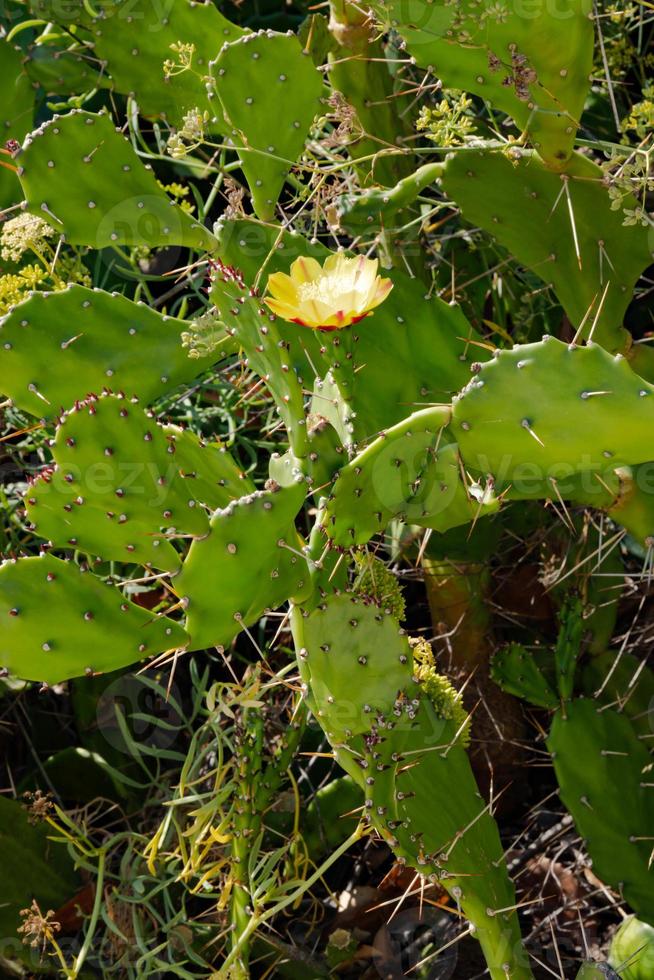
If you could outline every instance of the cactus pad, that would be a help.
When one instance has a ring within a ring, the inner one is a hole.
[[[580,327],[585,318],[584,337],[593,329],[593,339],[613,352],[626,350],[630,337],[621,325],[638,277],[652,261],[648,230],[640,225],[625,227],[623,213],[612,209],[602,169],[579,153],[573,156],[564,175],[551,173],[534,154],[521,152],[518,159],[509,159],[501,152],[494,153],[485,148],[452,154],[447,160],[442,186],[461,208],[465,217],[491,234],[519,260],[532,269],[546,282],[551,282],[558,298],[574,326]]]
[[[307,453],[307,437],[302,380],[296,372],[287,343],[279,329],[274,317],[262,305],[254,289],[247,287],[239,271],[220,262],[212,268],[212,297],[229,334],[242,348],[246,355],[248,365],[264,379],[276,403],[279,414],[287,429],[292,449],[296,457],[303,458]]]
[[[91,246],[98,249],[114,245],[144,245],[151,246],[182,245],[200,249],[211,248],[215,243],[209,232],[168,198],[151,173],[142,164],[127,139],[117,132],[109,116],[73,110],[67,116],[55,117],[30,134],[18,159],[19,175],[29,210],[42,217],[63,233],[70,243]]]
[[[362,787],[366,795],[365,812],[401,860],[409,863],[423,874],[436,876],[460,904],[463,912],[473,922],[494,978],[530,976],[515,960],[519,934],[514,914],[510,910],[516,900],[504,867],[502,847],[496,826],[479,795],[462,742],[463,733],[452,703],[446,713],[430,698],[427,687],[412,677],[414,668],[412,648],[393,616],[353,595],[343,594],[329,597],[310,614],[294,608],[292,624],[300,671],[308,702],[335,749],[335,757]]]
[[[453,4],[445,0],[387,0],[374,5],[382,19],[404,37],[410,54],[422,68],[430,68],[446,87],[472,92],[509,114],[526,132],[549,167],[561,169],[571,153],[589,85],[593,62],[593,27],[585,0],[564,0],[562,5],[530,4],[527,11],[519,5],[499,5],[492,0],[466,0]]]
[[[398,693],[412,687],[412,653],[408,641],[391,614],[358,596],[344,594],[330,597],[306,618],[294,612],[296,639],[301,673],[310,685],[310,696],[317,717],[333,743],[340,743],[370,730],[375,713],[390,714]]]
[[[619,971],[617,975],[623,980],[649,980],[654,974],[654,927],[643,922],[632,916],[624,921],[612,940],[609,955],[609,963]]]
[[[18,407],[39,417],[46,417],[72,405],[75,400],[107,386],[131,396],[136,395],[148,403],[182,382],[190,380],[212,362],[213,358],[190,360],[181,347],[180,335],[186,324],[181,320],[159,314],[142,303],[134,303],[122,295],[73,284],[63,291],[50,294],[36,293],[15,307],[0,323],[0,388]]]
[[[55,683],[90,672],[107,672],[134,663],[146,657],[186,645],[187,638],[182,628],[175,622],[165,617],[159,617],[123,599],[119,590],[106,585],[90,572],[83,572],[74,563],[46,555],[4,562],[0,568],[0,615],[4,622],[0,644],[0,663],[19,678]]]
[[[618,890],[642,919],[654,923],[654,867],[651,860],[654,819],[654,789],[651,784],[651,757],[646,746],[635,734],[628,718],[611,709],[601,707],[591,700],[579,699],[567,705],[555,715],[548,741],[563,802],[573,816],[578,832],[586,839],[595,872],[601,880]]]
[[[192,458],[184,462],[184,451],[177,458],[175,430],[165,430],[137,404],[123,396],[107,394],[80,402],[62,418],[52,448],[57,468],[52,476],[48,471],[39,482],[34,495],[26,491],[27,511],[37,533],[64,547],[79,547],[107,559],[112,558],[127,561],[150,561],[164,568],[176,567],[170,548],[164,548],[160,559],[156,543],[161,537],[161,527],[169,533],[202,535],[208,532],[208,517],[196,497],[196,479],[182,476],[180,467],[186,465],[189,472],[195,472]]]
[[[165,17],[151,0],[139,0],[125,4],[123,10],[118,2],[101,3],[98,18],[90,18],[80,0],[74,21],[84,23],[93,37],[96,56],[109,72],[115,89],[121,93],[134,95],[143,115],[163,115],[171,125],[181,125],[185,113],[195,108],[211,109],[204,80],[208,73],[208,65],[220,44],[237,39],[245,33],[243,29],[227,20],[213,4],[194,0],[177,0],[165,7]],[[180,43],[194,47],[190,68],[164,78],[163,64],[166,59],[174,59],[170,46]],[[50,0],[46,0],[45,6],[54,6]]]
[[[215,61],[211,65],[217,94],[224,110],[226,121],[233,127],[232,138],[251,192],[255,212],[262,219],[269,220],[274,216],[275,205],[283,187],[289,170],[303,150],[308,131],[319,108],[322,80],[309,55],[304,53],[296,37],[267,31],[249,34],[223,46]]]
[[[526,700],[532,704],[546,708],[556,708],[560,702],[555,689],[552,665],[552,656],[550,650],[540,651],[528,650],[520,644],[514,643],[494,654],[491,667],[491,677],[504,691]]]
[[[654,419],[654,388],[632,372],[625,358],[612,356],[598,345],[570,346],[548,336],[543,341],[500,351],[486,364],[454,401],[451,427],[467,467],[493,474],[499,484],[511,483],[525,464],[530,464],[543,483],[549,476],[561,480],[583,471],[604,471],[610,466],[643,462],[652,455],[649,435]]]
[[[57,547],[79,549],[92,556],[150,566],[167,571],[176,571],[182,562],[179,554],[147,514],[138,515],[146,520],[134,519],[123,520],[126,514],[107,511],[106,495],[91,494],[83,497],[78,493],[79,487],[66,481],[66,476],[59,468],[47,469],[40,474],[28,488],[25,495],[26,513],[36,534]]]
[[[474,519],[475,515],[495,511],[499,505],[489,492],[466,487],[462,480],[458,449],[445,429],[450,413],[447,407],[435,407],[417,412],[384,433],[339,471],[322,521],[331,541],[342,547],[363,544],[374,534],[382,531],[392,518],[399,517],[406,522],[443,531]]]
[[[228,507],[214,513],[208,535],[192,544],[180,574],[174,581],[175,590],[187,608],[187,628],[194,648],[218,645],[226,646],[243,628],[252,624],[267,610],[280,605],[308,583],[307,564],[300,550],[301,542],[293,523],[305,497],[306,487],[304,481],[289,487],[256,492],[236,500]]]

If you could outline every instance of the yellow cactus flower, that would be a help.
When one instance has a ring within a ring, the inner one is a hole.
[[[315,258],[300,257],[291,264],[290,275],[279,272],[269,275],[267,288],[271,295],[264,300],[273,313],[288,321],[317,330],[332,331],[346,327],[363,319],[386,298],[393,286],[392,282],[377,275],[378,261],[363,256],[350,258],[338,252],[328,257],[322,266]]]

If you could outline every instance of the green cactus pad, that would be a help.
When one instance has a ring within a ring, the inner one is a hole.
[[[443,531],[495,510],[500,506],[490,492],[464,486],[457,446],[451,440],[446,426],[450,415],[448,407],[437,407],[414,413],[381,435],[339,471],[325,511],[323,525],[330,539],[339,546],[346,547],[365,543],[373,534],[381,532],[393,517],[399,517],[406,522]]]
[[[75,485],[66,482],[65,475],[59,468],[45,470],[28,488],[25,495],[26,513],[36,534],[57,547],[79,549],[92,556],[149,566],[166,571],[175,571],[181,566],[181,557],[156,524],[144,515],[145,521],[132,518],[126,521],[121,520],[122,514],[115,514],[109,519],[108,503],[104,494],[96,501],[96,493],[81,498]],[[78,505],[77,500],[83,500],[83,505]]]
[[[23,66],[24,57],[21,51],[8,42],[0,39],[0,88],[2,92],[2,107],[0,111],[0,145],[4,146],[8,140],[13,139],[20,143],[33,126],[34,104],[34,93]],[[14,172],[4,166],[0,166],[0,207],[7,207],[19,202],[22,196],[19,182]],[[0,160],[13,166],[11,159],[2,155]]]
[[[446,719],[414,677],[413,650],[396,620],[388,613],[356,596],[345,594],[327,597],[311,614],[294,607],[291,624],[307,701],[331,741],[337,760],[366,792],[366,813],[400,859],[425,875],[436,875],[472,921],[494,977],[529,977],[515,961],[520,936],[513,911],[514,893],[503,864],[503,851],[496,825],[480,798],[463,744],[464,736],[456,712],[458,695],[453,691]],[[508,974],[502,969],[505,962],[512,965]]]
[[[129,665],[150,656],[187,645],[187,638],[183,629],[169,618],[157,616],[125,600],[119,590],[106,585],[90,572],[82,572],[76,564],[47,555],[4,562],[0,568],[0,616],[4,623],[0,645],[0,664],[22,679],[55,683],[90,672],[105,672]]]
[[[647,747],[636,735],[628,718],[591,700],[579,699],[567,705],[555,715],[548,740],[562,799],[574,819],[577,830],[586,839],[595,872],[602,881],[619,891],[639,916],[650,923],[654,922],[654,867],[651,862],[652,832],[654,825],[654,789],[651,785],[651,757]]]
[[[241,630],[256,621],[268,609],[276,608],[309,583],[307,564],[300,550],[302,545],[293,523],[305,497],[306,485],[303,481],[290,487],[256,492],[238,499],[225,509],[216,511],[212,517],[209,534],[193,543],[179,575],[174,581],[175,590],[187,608],[187,630],[191,634],[193,648],[228,645]]]
[[[447,158],[443,186],[461,208],[465,217],[491,234],[517,258],[553,286],[557,296],[575,328],[585,322],[581,336],[590,336],[612,352],[623,352],[629,344],[629,336],[621,325],[639,275],[652,261],[648,230],[639,225],[624,227],[624,214],[612,209],[602,169],[585,157],[575,153],[562,176],[549,171],[535,155],[521,150],[518,158],[509,159],[500,151],[493,153],[487,148],[456,153]],[[624,206],[637,206],[634,200]]]
[[[613,938],[611,944],[609,955],[609,963],[616,969],[621,980],[650,980],[654,973],[654,927],[632,916],[625,920]]]
[[[490,672],[494,681],[505,691],[538,706],[546,708],[556,708],[560,703],[554,686],[555,680],[552,668],[552,653],[548,650],[543,651],[529,650],[519,644],[513,643],[494,654]]]
[[[199,223],[171,201],[139,159],[127,139],[117,132],[109,115],[74,110],[67,115],[54,118],[29,135],[18,158],[19,176],[27,202],[28,209],[62,232],[70,243],[90,246],[99,249],[113,245],[141,245],[154,246],[179,245],[203,249],[212,248],[215,243],[210,233]]]
[[[232,142],[237,150],[251,193],[255,212],[263,221],[273,218],[276,204],[290,168],[302,152],[309,129],[319,109],[322,90],[322,80],[309,55],[304,53],[297,38],[293,34],[283,35],[268,30],[253,34],[248,34],[223,46],[211,67],[216,91],[228,122],[233,127]]]
[[[563,482],[575,473],[606,470],[610,466],[641,463],[652,456],[650,435],[654,417],[654,388],[632,372],[625,358],[612,356],[598,345],[572,346],[547,336],[542,341],[497,352],[497,356],[482,366],[476,376],[454,401],[451,427],[467,467],[494,475],[499,485],[511,483],[527,463],[544,483],[551,476]]]
[[[264,379],[276,403],[278,412],[286,427],[293,452],[300,459],[306,456],[308,447],[302,379],[297,373],[289,352],[287,343],[274,318],[262,304],[255,290],[246,286],[242,276],[238,270],[219,262],[212,267],[212,298],[229,333],[246,354],[248,366]]]
[[[227,507],[233,500],[254,492],[254,485],[224,446],[218,442],[207,443],[188,430],[183,430],[173,425],[163,426],[163,431],[175,441],[175,460],[181,476],[187,481],[187,489],[191,497],[211,510]]]
[[[599,704],[617,708],[629,718],[635,732],[639,736],[648,737],[654,730],[654,671],[632,654],[616,651],[605,652],[591,658],[580,673],[580,688],[587,697],[596,699]]]
[[[190,360],[181,346],[180,335],[186,325],[184,321],[158,313],[142,303],[135,303],[123,296],[71,284],[67,289],[51,294],[36,293],[15,307],[0,323],[0,388],[18,407],[39,417],[48,417],[72,405],[75,400],[108,387],[138,396],[148,403],[183,382],[189,381],[212,363],[213,358]]]
[[[593,63],[593,26],[585,0],[564,0],[562,5],[538,4],[499,5],[493,0],[463,0],[454,4],[444,0],[387,0],[374,5],[385,23],[403,35],[409,52],[419,66],[431,69],[446,87],[472,92],[510,115],[527,134],[549,167],[561,169],[570,155],[588,90]]]
[[[106,85],[106,78],[99,73],[88,59],[86,48],[82,46],[68,50],[46,44],[33,44],[28,50],[28,56],[25,61],[25,71],[32,82],[36,82],[49,94],[67,94],[83,92]],[[32,129],[30,124],[28,131]]]
[[[407,639],[394,616],[356,595],[343,594],[328,598],[306,617],[295,609],[293,618],[296,646],[302,674],[309,685],[317,717],[332,742],[339,743],[370,730],[375,713],[390,714],[399,692],[416,689],[412,679],[413,656]]]
[[[197,478],[191,477],[196,462],[188,447],[195,451],[192,436],[182,434],[182,450],[178,459],[175,428],[164,429],[137,404],[121,395],[107,394],[80,402],[60,420],[53,446],[53,454],[57,467],[53,478],[47,472],[33,496],[28,488],[26,496],[27,512],[36,532],[63,547],[78,547],[107,559],[112,558],[125,561],[150,561],[162,568],[176,567],[177,563],[168,547],[159,552],[162,527],[168,534],[205,535],[209,526],[207,514],[198,499]],[[211,455],[206,453],[206,468],[211,479]],[[225,477],[218,466],[214,483]],[[88,507],[88,517],[81,514]]]
[[[411,649],[391,616],[348,595],[329,598],[308,616],[295,609],[292,620],[301,673],[306,687],[306,698],[334,745],[336,757],[366,792],[366,812],[400,859],[413,865],[421,874],[437,874],[474,925],[494,977],[506,976],[505,963],[510,963],[508,976],[529,977],[528,969],[515,961],[519,935],[513,912],[507,911],[496,917],[492,909],[510,910],[514,902],[513,890],[502,866],[502,848],[493,819],[484,811],[461,741],[457,721],[442,719],[417,681],[412,680]],[[352,684],[352,670],[362,672],[362,682]]]
[[[212,3],[195,0],[178,0],[164,7],[148,0],[103,0],[97,7],[97,15],[93,16],[91,6],[82,0],[69,0],[64,4],[49,0],[30,0],[29,6],[34,14],[63,26],[81,25],[81,38],[93,41],[94,53],[107,76],[102,85],[135,97],[141,112],[146,116],[163,115],[172,126],[180,125],[186,112],[195,108],[212,109],[205,83],[209,63],[221,43],[234,40],[243,35],[244,29],[226,19]],[[176,72],[166,79],[163,69],[164,61],[176,59],[171,46],[180,43],[194,47],[190,69]]]
[[[212,110],[205,80],[209,71],[209,64],[220,44],[235,40],[244,34],[244,30],[226,19],[212,3],[199,3],[194,0],[178,0],[166,6],[164,18],[151,0],[139,0],[125,5],[124,12],[120,3],[103,3],[101,15],[87,24],[92,36],[96,55],[109,71],[115,87],[121,93],[134,95],[143,115],[162,115],[173,125],[181,125],[185,113],[197,107]],[[165,60],[176,58],[170,47],[177,43],[193,45],[194,50],[190,69],[177,72],[168,78],[164,78],[163,65]]]
[[[368,811],[372,820],[400,859],[445,887],[475,928],[474,934],[482,945],[491,977],[527,978],[531,976],[525,954],[520,955],[520,934],[514,910],[515,894],[504,865],[502,845],[496,823],[481,799],[466,752],[458,740],[456,723],[440,719],[427,699],[398,702],[392,712],[373,727],[366,742],[364,776]]]

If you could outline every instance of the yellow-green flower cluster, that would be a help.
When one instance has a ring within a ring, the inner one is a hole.
[[[414,667],[414,674],[433,706],[439,717],[455,722],[458,734],[458,739],[464,747],[468,747],[470,740],[470,718],[463,705],[461,695],[446,677],[437,672],[434,654],[430,644],[422,638],[410,638],[409,641],[413,649]]]

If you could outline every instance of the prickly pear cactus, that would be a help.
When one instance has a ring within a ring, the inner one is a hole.
[[[148,404],[165,392],[194,377],[212,362],[213,358],[190,360],[181,346],[180,336],[186,325],[184,321],[158,313],[143,302],[135,303],[123,296],[71,284],[66,290],[48,295],[37,293],[18,305],[0,322],[0,389],[19,407],[39,417],[50,417],[67,408],[76,400],[106,387],[124,392],[129,397],[136,395]]]
[[[562,799],[573,817],[578,831],[586,841],[597,875],[619,892],[644,921],[654,923],[654,870],[651,859],[652,846],[651,829],[654,824],[654,797],[650,780],[651,756],[646,746],[636,735],[628,718],[615,710],[581,697],[562,707],[555,716],[547,743],[551,753]]]
[[[0,567],[0,610],[4,623],[0,653],[0,664],[18,677],[51,683],[82,675],[115,670],[156,654],[186,646],[188,638],[178,623],[164,616],[158,616],[124,599],[119,590],[104,583],[89,571],[84,571],[70,560],[62,560],[45,553],[41,556],[4,561]],[[48,611],[47,617],[42,614],[45,606]]]
[[[426,675],[422,682],[413,678],[413,656],[410,644],[390,613],[357,597],[346,594],[328,598],[310,613],[297,606],[292,613],[293,632],[307,701],[331,742],[337,760],[363,788],[366,796],[365,813],[401,859],[445,886],[471,922],[484,951],[491,977],[530,977],[529,967],[522,960],[515,916],[513,889],[504,868],[502,848],[495,823],[479,795],[462,742],[464,727],[453,714],[456,692],[439,688],[440,698],[431,699]]]
[[[548,4],[531,5],[527,7],[499,5],[491,0],[463,0],[455,5],[443,0],[381,0],[372,5],[385,25],[399,32],[404,39],[409,53],[421,67],[428,68],[449,87],[475,93],[514,118],[551,169],[562,170],[571,153],[589,85],[593,51],[593,26],[585,0],[566,0],[558,8]]]
[[[127,139],[118,132],[108,115],[85,112],[80,110],[60,117],[56,116],[29,135],[17,160],[18,172],[29,210],[45,219],[74,244],[91,245],[98,249],[113,245],[183,245],[200,248],[212,248],[213,238],[206,229],[169,199],[150,172],[145,169]]]
[[[322,80],[308,54],[304,52],[295,36],[263,31],[256,34],[247,34],[224,45],[211,65],[214,88],[231,131],[231,141],[236,148],[251,192],[255,213],[263,220],[271,219],[290,167],[301,153],[312,122],[319,109],[319,99],[322,92]]]

